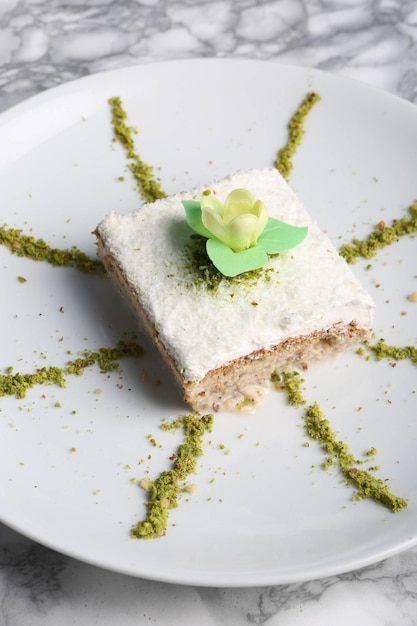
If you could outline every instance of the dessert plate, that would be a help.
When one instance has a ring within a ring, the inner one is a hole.
[[[375,475],[387,480],[393,492],[409,501],[408,507],[396,515],[370,500],[352,501],[353,491],[336,471],[322,469],[323,454],[303,429],[303,410],[289,406],[283,393],[274,390],[252,415],[217,414],[212,432],[206,436],[192,488],[181,495],[178,508],[171,511],[166,537],[142,541],[130,537],[131,527],[145,515],[146,494],[137,483],[168,468],[182,437],[179,431],[162,432],[160,424],[188,411],[152,346],[139,334],[137,340],[145,346],[145,356],[120,360],[120,370],[103,374],[94,364],[80,376],[67,375],[65,386],[35,386],[22,397],[0,397],[0,520],[22,533],[63,553],[110,570],[161,581],[208,586],[244,586],[287,583],[342,573],[383,559],[417,544],[417,375],[413,363],[369,360],[349,352],[304,373],[307,403],[319,402],[333,429],[359,459],[375,448],[366,466],[380,466]],[[270,167],[287,138],[287,123],[308,91],[317,91],[322,98],[308,116],[305,135],[295,157],[290,182],[320,226],[327,231],[336,245],[367,235],[376,223],[402,217],[416,197],[417,107],[363,84],[315,70],[254,61],[205,59],[138,66],[96,75],[52,89],[9,110],[0,117],[0,185],[3,222],[60,249],[75,246],[94,257],[93,229],[107,211],[129,212],[142,204],[121,145],[112,142],[108,97],[120,96],[135,134],[135,150],[154,167],[167,194],[219,178],[240,169]],[[135,322],[107,279],[13,255],[1,245],[2,301],[0,312],[1,370],[28,373],[52,366],[62,368],[83,351],[115,346],[120,339],[130,340],[136,329]],[[409,297],[417,291],[415,238],[406,237],[381,251],[370,261],[360,261],[352,267],[376,301],[375,336],[395,346],[415,345],[417,304]]]

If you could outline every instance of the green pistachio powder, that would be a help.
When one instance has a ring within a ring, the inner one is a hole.
[[[369,457],[377,454],[376,448],[372,448],[365,454],[366,458],[361,460],[356,459],[350,452],[347,444],[338,439],[317,403],[314,403],[306,408],[303,416],[305,429],[311,439],[317,441],[326,456],[321,466],[326,470],[337,465],[339,470],[348,486],[353,486],[356,490],[351,499],[355,501],[369,498],[382,504],[393,512],[398,512],[407,506],[407,501],[393,494],[385,480],[376,477],[372,474],[371,470],[367,471],[357,466],[369,462]],[[298,372],[284,372],[279,374],[274,374],[272,380],[276,388],[281,391],[287,391],[289,405],[300,407],[306,404],[301,388],[303,381]],[[374,466],[374,471],[380,467]]]
[[[202,445],[204,433],[212,429],[213,415],[183,415],[170,424],[164,423],[160,426],[164,430],[182,428],[186,437],[174,456],[172,468],[162,473],[148,485],[147,517],[132,528],[132,536],[142,538],[160,537],[166,533],[169,510],[177,507],[180,494],[185,490],[185,481],[196,469],[198,457],[203,454]],[[396,513],[408,504],[405,500],[392,494],[386,482],[359,468],[364,461],[359,461],[350,453],[347,445],[338,440],[317,404],[305,408],[304,417],[305,428],[311,439],[316,440],[326,455],[323,467],[328,468],[336,463],[347,484],[357,488],[352,499],[372,498]],[[134,341],[121,341],[113,348],[101,348],[96,351],[84,351],[74,360],[68,361],[64,368],[45,367],[30,373],[14,373],[13,368],[8,368],[6,374],[0,376],[0,396],[24,397],[28,389],[40,384],[54,384],[65,387],[67,375],[81,375],[85,369],[97,363],[103,373],[119,369],[119,360],[126,356],[141,356],[143,348]],[[101,261],[89,257],[77,248],[61,249],[51,247],[44,240],[23,234],[20,230],[2,225],[0,229],[0,243],[8,248],[11,253],[55,266],[72,267],[84,272],[103,275],[104,269]],[[154,174],[154,169],[143,161],[135,151],[133,137],[137,130],[126,125],[127,116],[119,97],[109,99],[114,137],[124,148],[129,162],[128,166],[144,199],[149,202],[166,196]],[[393,221],[391,226],[380,225],[363,241],[355,239],[341,247],[340,254],[350,263],[361,257],[368,259],[374,256],[378,250],[417,230],[417,202],[408,208],[408,216]],[[279,150],[274,165],[287,180],[293,168],[292,159],[303,137],[305,118],[320,98],[316,93],[308,93],[289,123],[287,144]],[[412,345],[402,348],[386,345],[382,338],[374,346],[365,341],[357,353],[372,355],[378,360],[385,358],[393,360],[408,359],[417,364],[416,348]],[[297,408],[306,403],[301,390],[302,380],[297,372],[272,375],[272,381],[277,389],[286,391],[289,404]],[[223,278],[206,260],[198,237],[196,245],[188,249],[189,259],[193,257],[200,272],[200,279],[207,283],[208,288],[214,289]],[[268,279],[268,274],[257,271],[234,281]],[[367,455],[374,454],[373,448]]]
[[[185,434],[185,440],[178,448],[172,468],[163,472],[148,486],[149,496],[146,518],[132,528],[132,535],[137,538],[155,538],[166,534],[169,510],[178,506],[178,496],[186,490],[183,484],[190,474],[195,473],[197,468],[197,459],[203,454],[202,441],[204,434],[211,431],[213,420],[213,414],[207,414],[200,417],[193,415],[181,415],[172,423],[163,423],[160,427],[164,430],[170,430],[182,427]]]

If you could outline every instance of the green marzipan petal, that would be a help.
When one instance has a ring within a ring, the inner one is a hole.
[[[270,217],[264,230],[258,238],[258,245],[262,247],[268,254],[274,254],[288,250],[300,244],[305,238],[308,231],[308,227],[296,227]]]
[[[206,243],[207,254],[217,269],[224,275],[229,277],[233,277],[239,274],[257,269],[263,266],[267,262],[268,258],[266,251],[260,246],[254,246],[243,251],[239,252],[234,252],[220,241],[216,239],[208,239]]]
[[[193,230],[204,237],[208,238],[213,235],[206,228],[202,222],[201,213],[201,207],[200,202],[192,200],[183,200],[182,203],[184,207],[186,213],[186,217],[187,223],[190,227]]]

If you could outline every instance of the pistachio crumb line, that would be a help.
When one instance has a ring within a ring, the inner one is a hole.
[[[125,150],[128,158],[131,161],[128,166],[137,184],[142,197],[148,202],[152,202],[156,200],[166,197],[166,193],[163,191],[161,186],[154,176],[154,168],[143,161],[141,157],[135,151],[133,136],[138,131],[134,128],[130,127],[126,124],[127,114],[123,107],[122,102],[120,97],[113,97],[108,100],[111,111],[111,121],[115,138],[122,146]]]
[[[115,348],[109,348],[103,347],[95,351],[84,350],[78,358],[72,361],[68,361],[65,367],[61,368],[53,366],[41,368],[32,373],[15,373],[12,367],[7,368],[7,374],[0,375],[0,397],[9,396],[14,396],[19,399],[24,398],[28,390],[37,385],[56,385],[64,388],[66,384],[66,377],[69,375],[82,375],[84,370],[89,367],[98,364],[102,373],[107,373],[119,369],[119,360],[124,357],[129,356],[137,357],[143,355],[143,349],[141,345],[132,341],[119,341]]]
[[[316,402],[306,409],[304,416],[306,430],[311,438],[319,442],[320,446],[328,455],[322,467],[328,468],[337,462],[341,473],[346,479],[348,485],[352,485],[358,490],[352,495],[352,500],[355,501],[369,498],[384,506],[395,513],[400,511],[408,505],[407,500],[393,494],[384,479],[377,478],[368,471],[357,468],[358,462],[350,452],[347,444],[337,440],[336,434],[332,430],[329,423]]]
[[[378,250],[390,245],[405,235],[410,235],[417,232],[417,201],[408,207],[407,212],[409,214],[399,219],[394,219],[389,227],[383,222],[379,222],[367,238],[363,240],[353,239],[351,243],[344,244],[340,247],[339,254],[345,259],[347,263],[353,263],[360,257],[367,259],[375,257]]]
[[[387,359],[396,361],[409,360],[415,365],[417,365],[417,350],[416,346],[409,345],[404,347],[395,346],[386,344],[384,339],[380,338],[375,344],[371,344],[368,340],[362,342],[362,347],[358,348],[357,353],[362,356],[365,354],[365,349],[371,354],[372,354],[377,361],[381,361],[383,359]]]
[[[274,165],[287,181],[293,169],[293,164],[292,159],[301,142],[302,138],[306,132],[304,127],[307,116],[315,104],[320,100],[320,96],[314,92],[309,92],[305,97],[297,110],[291,119],[288,125],[289,135],[288,140],[286,145],[278,151],[276,160]]]
[[[323,469],[328,469],[337,463],[341,473],[345,478],[348,485],[353,485],[357,490],[352,497],[353,501],[369,498],[395,512],[399,512],[408,505],[407,500],[393,494],[384,480],[375,477],[368,471],[357,467],[367,461],[358,461],[349,451],[348,444],[337,440],[336,434],[332,430],[329,422],[325,417],[318,404],[314,403],[306,409],[303,416],[306,431],[311,439],[318,442],[322,450],[326,453],[326,457],[322,464]],[[272,381],[278,390],[287,392],[289,404],[299,407],[306,402],[301,392],[300,387],[302,380],[297,372],[285,373],[273,374]],[[366,457],[374,456],[377,452],[374,447],[366,452]],[[303,447],[310,447],[304,442]],[[373,470],[380,469],[377,465]]]
[[[295,371],[291,372],[284,372],[286,371],[280,373],[274,372],[271,377],[271,381],[276,389],[280,391],[287,391],[288,401],[291,406],[299,407],[306,404],[306,401],[301,390],[301,386],[304,381],[300,376],[299,372]]]
[[[143,539],[159,538],[166,534],[170,509],[177,508],[179,495],[185,491],[191,492],[184,484],[189,475],[196,472],[197,458],[203,455],[202,438],[206,432],[211,432],[214,417],[211,413],[199,417],[192,415],[180,415],[173,423],[163,423],[160,428],[165,431],[179,428],[183,428],[185,435],[184,441],[178,448],[176,454],[171,457],[175,459],[171,469],[161,472],[157,478],[147,484],[147,490],[149,494],[149,499],[146,505],[146,518],[137,523],[131,530],[131,534],[134,538]]]
[[[96,274],[105,274],[104,267],[100,260],[92,258],[74,246],[68,249],[61,249],[49,246],[42,238],[36,239],[35,237],[23,234],[22,229],[9,228],[4,223],[0,228],[0,244],[8,248],[10,252],[18,256],[28,258],[35,261],[44,261],[55,267],[72,267],[85,273]]]

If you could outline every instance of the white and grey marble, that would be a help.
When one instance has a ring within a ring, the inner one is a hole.
[[[409,0],[89,0],[0,0],[0,111],[50,87],[99,71],[140,63],[194,57],[241,57],[317,67],[364,81],[417,103],[417,1]],[[410,626],[417,623],[417,548],[356,572],[301,584],[245,589],[214,589],[176,586],[137,579],[105,571],[58,554],[0,525],[0,626],[126,625],[144,624],[200,626],[249,624],[279,626],[321,625]]]

